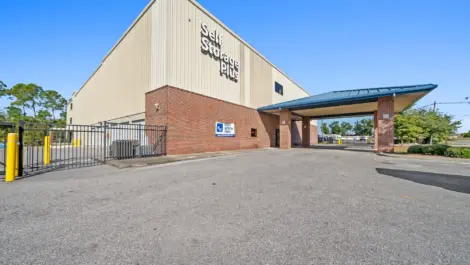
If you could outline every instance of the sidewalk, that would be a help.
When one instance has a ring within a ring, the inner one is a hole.
[[[192,154],[172,155],[153,157],[148,157],[129,159],[119,160],[115,160],[107,161],[106,165],[110,165],[120,169],[135,167],[142,167],[154,165],[163,164],[181,161],[200,159],[238,154],[253,151],[258,151],[264,149],[248,149],[246,150],[220,151],[216,152],[198,153]]]

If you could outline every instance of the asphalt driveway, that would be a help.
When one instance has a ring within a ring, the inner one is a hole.
[[[9,183],[0,183],[0,264],[271,264],[470,264],[470,182],[470,162],[440,162],[381,157],[371,153],[336,150],[296,149],[286,151],[270,149],[229,156],[136,169],[119,170],[105,166],[49,173]]]

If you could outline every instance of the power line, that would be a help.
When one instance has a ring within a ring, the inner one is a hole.
[[[420,109],[428,107],[433,106],[434,111],[436,107],[436,105],[440,105],[457,104],[469,104],[470,106],[470,101],[451,102],[437,102],[435,101],[434,103],[419,107],[416,109]]]

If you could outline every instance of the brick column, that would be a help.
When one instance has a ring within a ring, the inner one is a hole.
[[[378,126],[378,116],[377,111],[374,111],[374,150],[377,151],[378,149],[378,131],[379,133]]]
[[[379,98],[378,103],[377,119],[378,129],[378,151],[381,152],[389,153],[394,151],[394,104],[393,97],[385,97]]]
[[[318,144],[318,129],[316,125],[310,125],[311,130],[310,135],[310,144],[313,145]]]
[[[310,132],[311,128],[310,123],[310,118],[308,117],[302,117],[302,146],[305,147],[310,147],[311,142],[310,141]]]
[[[280,113],[280,149],[287,149],[291,148],[291,115],[292,117],[291,112],[287,109],[283,109]]]

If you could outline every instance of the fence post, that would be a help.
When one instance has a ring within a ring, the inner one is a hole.
[[[24,120],[20,120],[19,122],[18,131],[18,139],[19,143],[18,148],[18,176],[23,176],[23,168],[24,162],[23,164],[24,155],[23,157],[24,151],[23,153],[24,143]]]
[[[8,133],[7,142],[7,155],[5,163],[6,167],[5,182],[11,182],[15,180],[15,173],[16,143],[16,134],[14,133]]]
[[[106,147],[107,141],[107,123],[105,120],[103,123],[104,132],[103,141],[103,163],[106,164],[106,160],[107,146]]]
[[[19,136],[17,132],[15,135],[15,149],[16,147],[15,154],[15,177],[17,177],[19,172],[18,173],[19,169]]]
[[[50,162],[49,157],[50,159],[49,152],[50,154],[50,149],[49,136],[44,136],[43,157],[43,161],[44,165],[48,165]]]

